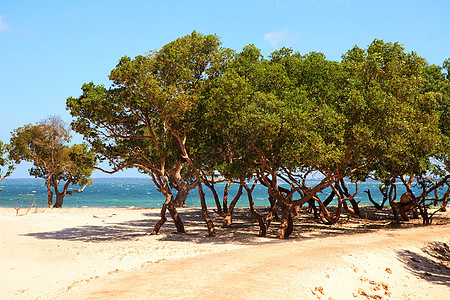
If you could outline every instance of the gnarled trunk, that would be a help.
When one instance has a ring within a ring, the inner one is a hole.
[[[339,194],[340,193],[342,198],[350,198],[348,201],[349,201],[352,207],[353,208],[348,207],[344,201],[344,208],[354,217],[361,218],[361,213],[359,209],[358,204],[353,198],[351,198],[350,199],[351,195],[343,179],[340,179],[338,186],[339,190]]]
[[[159,231],[162,226],[166,221],[167,219],[165,215],[168,209],[177,229],[178,234],[179,233],[185,233],[185,230],[184,225],[173,203],[173,196],[169,189],[169,192],[165,191],[166,199],[162,206],[160,214],[160,220],[156,223],[151,235],[156,235]]]
[[[224,218],[222,223],[222,227],[227,228],[231,227],[233,214],[234,208],[241,196],[242,195],[244,182],[241,182],[238,191],[236,195],[231,202],[228,208],[227,206],[225,196],[224,197]],[[225,190],[226,194],[224,195],[228,195],[229,185],[228,183]]]
[[[185,179],[181,176],[181,172],[184,166],[184,162],[178,161],[177,162],[175,170],[167,171],[171,174],[170,179],[172,184],[177,191],[177,194],[173,202],[175,207],[186,207],[186,200],[189,192],[197,186],[197,181],[187,184]],[[188,179],[191,176],[187,176]]]
[[[176,196],[173,202],[175,207],[186,207],[186,200],[189,193],[189,191],[186,187],[186,185],[182,185],[178,187],[178,188]]]
[[[443,196],[441,200],[442,202],[440,210],[441,212],[445,212],[447,211],[446,207],[449,199],[450,193],[450,185],[446,192]]]
[[[289,237],[293,230],[293,221],[291,213],[292,209],[292,205],[284,203],[280,205],[283,213],[282,213],[280,225],[277,231],[277,233],[276,237],[280,239],[286,239]]]
[[[255,207],[252,195],[252,193],[257,183],[256,179],[251,189],[244,182],[243,186],[247,193],[250,209],[252,214],[257,220],[260,228],[259,235],[259,236],[264,237],[266,236],[267,232],[264,222],[264,220],[262,216],[257,211]]]
[[[198,187],[198,191],[201,202],[201,206],[202,212],[201,214],[202,218],[206,223],[208,230],[208,235],[212,237],[216,236],[216,231],[215,233],[214,225],[212,220],[209,216],[208,214],[206,202],[205,195],[203,191],[201,182],[199,176],[197,176]]]

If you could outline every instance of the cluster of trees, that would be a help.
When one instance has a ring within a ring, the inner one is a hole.
[[[109,75],[111,87],[87,83],[82,86],[82,96],[67,98],[67,107],[73,117],[72,128],[83,135],[96,155],[93,160],[109,162],[111,169],[103,171],[111,173],[127,168],[136,168],[150,176],[158,189],[165,197],[160,220],[155,226],[153,233],[157,233],[166,220],[167,209],[180,233],[186,231],[176,208],[182,206],[189,191],[197,186],[204,220],[211,236],[215,235],[214,225],[208,213],[203,188],[210,188],[216,201],[217,213],[223,217],[223,226],[231,226],[233,209],[243,192],[247,193],[250,208],[260,227],[260,235],[264,236],[277,212],[281,211],[280,225],[277,231],[277,238],[287,238],[293,230],[293,216],[298,213],[298,207],[308,203],[321,221],[332,224],[338,222],[342,209],[355,216],[360,215],[358,204],[345,185],[344,178],[356,182],[372,178],[384,183],[381,190],[397,218],[399,213],[406,220],[410,211],[421,214],[426,224],[430,222],[428,206],[432,201],[445,207],[449,196],[450,110],[450,62],[446,60],[442,68],[428,63],[414,52],[406,53],[400,44],[374,40],[365,50],[356,46],[343,55],[341,62],[330,61],[321,53],[300,54],[284,47],[264,58],[255,46],[249,45],[239,52],[222,47],[218,36],[193,33],[165,45],[162,49],[135,58],[123,57]],[[271,209],[266,215],[256,209],[252,199],[252,190],[258,182],[267,188]],[[320,172],[322,180],[314,186],[307,186],[306,177]],[[228,190],[231,183],[240,185],[236,197],[228,203]],[[216,182],[226,182],[223,200],[219,200]],[[396,183],[405,185],[407,192],[396,200]],[[332,199],[337,199],[338,209],[333,215],[327,208]],[[325,200],[317,196],[327,188],[333,189]],[[410,187],[418,183],[422,192],[415,195]]]
[[[70,146],[70,129],[60,118],[51,117],[34,125],[30,124],[14,130],[9,145],[0,144],[0,181],[11,173],[17,163],[27,161],[34,163],[29,174],[46,179],[49,206],[61,207],[65,195],[80,192],[92,182],[89,178],[94,167],[110,174],[126,168],[136,168],[149,175],[165,199],[159,220],[152,231],[155,235],[165,222],[167,209],[179,232],[185,232],[184,224],[177,212],[177,207],[183,206],[189,192],[197,187],[204,220],[211,236],[215,235],[214,225],[209,215],[203,189],[211,189],[223,227],[231,227],[234,207],[245,191],[250,209],[259,224],[261,236],[265,236],[272,221],[281,212],[277,238],[288,238],[293,229],[293,218],[306,202],[320,221],[329,224],[337,223],[343,210],[356,217],[362,216],[354,195],[348,191],[344,179],[359,182],[371,178],[382,182],[380,189],[384,198],[381,204],[373,200],[369,191],[365,191],[376,207],[381,209],[388,200],[395,218],[421,215],[426,225],[430,222],[429,204],[440,205],[445,209],[450,193],[450,61],[446,60],[442,67],[429,64],[414,52],[406,53],[400,44],[374,40],[365,50],[356,46],[343,55],[340,62],[328,60],[323,54],[314,52],[304,55],[287,48],[274,51],[266,59],[254,45],[248,45],[240,52],[222,47],[218,36],[193,32],[143,56],[123,57],[109,75],[112,85],[107,87],[90,82],[82,85],[82,96],[67,98],[67,108],[73,117],[72,128],[83,136],[88,144]],[[266,213],[258,210],[253,203],[252,192],[256,184],[263,184],[267,189],[271,209]],[[321,181],[310,187],[305,179],[312,174],[321,174]],[[239,185],[237,194],[229,203],[228,192],[231,184]],[[396,184],[403,184],[408,192],[397,198]],[[226,182],[222,200],[216,190],[218,182]],[[337,210],[332,213],[327,207],[334,198],[338,202]],[[97,162],[109,162],[108,171],[97,166]],[[415,195],[411,185],[419,185],[421,193]],[[325,189],[332,189],[325,199],[319,197]],[[79,190],[69,190],[70,185],[81,186]]]

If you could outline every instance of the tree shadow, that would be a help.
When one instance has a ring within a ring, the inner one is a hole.
[[[450,286],[450,249],[447,243],[441,242],[435,242],[437,241],[428,243],[425,247],[421,249],[422,253],[417,253],[407,250],[403,250],[396,253],[400,261],[404,263],[406,267],[413,275],[433,283],[443,285]]]
[[[239,207],[234,210],[232,228],[221,228],[222,217],[210,210],[210,216],[213,220],[218,237],[209,237],[205,223],[201,217],[201,210],[197,208],[186,208],[178,209],[178,213],[183,221],[187,234],[176,234],[176,229],[169,213],[166,214],[167,220],[156,238],[163,241],[182,241],[204,244],[225,244],[229,243],[249,245],[286,242],[276,239],[276,232],[280,223],[274,219],[267,233],[267,238],[258,237],[259,229],[258,223],[248,208]],[[143,209],[142,216],[135,220],[118,222],[114,221],[113,214],[104,218],[93,216],[102,220],[103,225],[86,225],[54,231],[25,234],[31,236],[40,239],[47,239],[89,242],[101,242],[135,240],[149,235],[160,218],[160,209]],[[333,225],[327,225],[314,218],[313,214],[302,210],[299,217],[294,217],[294,229],[288,241],[293,241],[342,235],[348,235],[375,231],[383,228],[420,226],[418,222],[399,222],[390,218],[388,210],[378,211],[371,207],[362,209],[364,218],[360,219],[351,218],[344,214],[338,223]],[[265,208],[257,208],[263,213]],[[333,208],[329,209],[333,214]]]
[[[129,226],[126,224],[116,224],[118,225],[102,226],[82,226],[64,229],[56,231],[32,233],[25,234],[25,236],[31,236],[40,239],[67,240],[71,241],[94,242],[102,242],[119,241],[132,240],[142,236],[146,235],[146,231],[141,229],[135,225],[136,226]]]

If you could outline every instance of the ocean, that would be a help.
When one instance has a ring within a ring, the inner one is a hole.
[[[72,195],[67,195],[64,199],[63,207],[145,207],[150,208],[157,207],[161,207],[165,199],[157,190],[151,179],[141,178],[95,178],[92,185],[86,187],[83,193],[75,193]],[[4,189],[0,193],[0,207],[14,207],[16,201],[17,206],[22,205],[27,206],[32,199],[39,207],[47,206],[47,194],[44,180],[31,178],[27,179],[6,178],[0,184],[0,188]],[[378,188],[380,183],[376,181],[368,181],[358,185],[359,192],[355,199],[360,202],[360,205],[370,205],[367,195],[364,191],[370,189],[373,199],[379,203],[383,200]],[[270,205],[268,199],[267,190],[263,185],[258,184],[253,193],[255,205],[260,207]],[[200,207],[200,202],[197,189],[193,189],[190,193],[187,199],[186,203],[188,207]],[[208,206],[215,207],[215,203],[212,195],[208,188],[204,187]],[[248,206],[247,194],[245,190],[236,206]],[[238,185],[231,185],[228,203],[230,203],[237,191]],[[215,185],[220,197],[222,197],[225,183]],[[397,200],[405,190],[403,186],[399,184]],[[329,190],[318,195],[323,201],[327,197]],[[354,184],[348,182],[347,186],[352,193],[355,188]],[[314,185],[315,181],[311,180],[309,184]],[[299,199],[298,195],[294,199]]]

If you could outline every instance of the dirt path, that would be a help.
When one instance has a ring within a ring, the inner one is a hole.
[[[450,239],[450,225],[403,229],[388,229],[370,233],[305,240],[288,243],[274,244],[248,247],[216,254],[210,254],[192,258],[164,261],[152,264],[135,271],[115,273],[72,288],[62,295],[58,295],[58,299],[154,299],[159,298],[184,299],[360,299],[446,299],[450,294],[450,251],[448,247]]]

